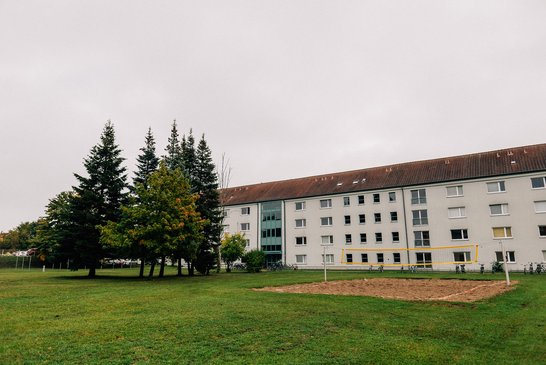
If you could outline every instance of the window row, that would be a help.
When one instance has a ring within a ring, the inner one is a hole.
[[[322,235],[321,238],[321,245],[330,245],[334,243],[334,235]],[[296,236],[295,239],[295,244],[298,246],[303,246],[307,245],[307,236]],[[392,243],[396,243],[400,242],[400,237],[399,232],[391,232],[391,237]],[[368,243],[368,237],[367,233],[359,233],[359,242],[363,244]],[[353,244],[353,234],[344,234],[344,244]],[[375,243],[383,243],[383,234],[380,232],[375,232]]]

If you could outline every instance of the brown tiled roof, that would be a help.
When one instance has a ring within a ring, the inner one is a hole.
[[[466,155],[419,161],[316,176],[242,186],[225,189],[221,191],[222,202],[226,205],[232,205],[335,194],[391,188],[487,177],[542,171],[546,171],[546,144],[539,144]]]

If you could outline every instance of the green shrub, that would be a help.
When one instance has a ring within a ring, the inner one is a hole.
[[[496,261],[492,263],[492,272],[494,273],[498,272],[502,272],[504,271],[503,264],[500,262]]]
[[[260,272],[264,265],[265,261],[265,253],[260,250],[252,250],[244,254],[242,258],[242,262],[246,264],[246,268],[248,272]]]

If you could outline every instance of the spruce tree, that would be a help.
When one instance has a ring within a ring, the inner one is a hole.
[[[137,158],[137,170],[134,177],[133,181],[134,187],[138,184],[142,184],[146,187],[147,185],[146,181],[150,174],[157,170],[159,163],[159,159],[156,155],[155,140],[150,126],[145,137],[145,145],[139,150],[142,152]]]
[[[171,132],[166,149],[167,154],[163,158],[166,164],[169,169],[174,170],[177,168],[183,169],[182,152],[180,139],[176,122],[176,120],[174,120],[172,125]]]
[[[196,263],[196,267],[198,271],[204,274],[208,274],[210,269],[214,267],[215,261],[215,256],[214,252],[219,244],[222,231],[222,212],[220,206],[220,199],[218,189],[218,182],[214,164],[212,161],[211,151],[203,134],[195,152],[194,189],[199,195],[197,202],[197,209],[201,216],[209,222],[204,229],[204,237],[199,246]]]
[[[181,153],[182,161],[184,172],[189,180],[192,187],[192,192],[197,192],[198,190],[195,185],[196,185],[196,176],[197,161],[195,145],[195,139],[194,139],[192,130],[191,128],[188,137],[183,136],[181,147]]]
[[[105,256],[105,251],[99,240],[100,236],[99,227],[104,225],[109,221],[116,222],[120,219],[121,213],[120,207],[126,199],[127,177],[125,173],[126,168],[121,165],[124,160],[120,155],[121,151],[115,140],[115,133],[113,124],[108,120],[101,135],[99,143],[91,149],[89,156],[83,161],[88,177],[74,174],[79,183],[78,186],[73,187],[75,194],[71,202],[71,227],[72,231],[68,255],[77,268],[85,267],[89,268],[89,277],[94,277],[100,260]]]

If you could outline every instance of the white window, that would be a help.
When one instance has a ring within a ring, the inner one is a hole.
[[[325,236],[321,236],[321,244],[326,245],[333,244],[334,240],[332,235],[323,235]]]
[[[375,232],[375,237],[376,243],[382,243],[382,233],[378,232],[376,234]]]
[[[394,243],[398,243],[400,240],[399,236],[399,232],[392,232],[392,242]]]
[[[229,209],[224,209],[223,211],[223,215],[224,219],[226,217],[228,217],[229,213]]]
[[[351,216],[349,215],[345,215],[344,218],[345,225],[350,225],[351,223]]]
[[[331,226],[333,224],[333,220],[332,217],[321,217],[321,226]]]
[[[366,253],[362,253],[361,256],[361,262],[364,263],[368,263],[368,254]]]
[[[348,253],[346,255],[346,263],[352,263],[353,261],[353,255]]]
[[[250,213],[250,207],[245,207],[241,208],[241,215],[249,215]]]
[[[241,231],[249,231],[250,229],[250,223],[241,223]]]
[[[297,211],[301,211],[305,210],[306,206],[305,202],[296,202],[295,205],[295,210]]]
[[[295,237],[295,244],[298,245],[306,245],[307,243],[306,236],[298,236],[300,237]]]
[[[374,219],[375,223],[381,223],[381,213],[374,213]]]
[[[393,222],[393,223],[398,221],[398,217],[397,212],[390,212],[391,222]]]
[[[546,187],[546,177],[539,177],[537,178],[531,178],[532,186],[533,189],[541,189]]]
[[[512,237],[511,227],[494,227],[492,228],[493,232],[493,236],[495,239],[510,238]]]
[[[430,252],[416,252],[416,262],[418,267],[431,268],[432,268],[432,256]]]
[[[306,219],[297,219],[296,218],[295,223],[296,228],[301,228],[306,227]]]
[[[546,201],[536,201],[534,202],[535,212],[538,213],[546,213]]]
[[[365,204],[364,195],[359,195],[358,198],[358,204],[361,205]]]
[[[414,245],[417,247],[422,247],[424,246],[429,247],[430,245],[430,240],[429,231],[414,231]]]
[[[374,193],[373,196],[373,203],[380,203],[380,194],[378,193]]]
[[[454,240],[468,240],[468,230],[466,229],[452,229],[451,232],[451,239]]]
[[[377,253],[377,262],[380,263],[384,263],[384,254],[382,253]]]
[[[515,257],[515,251],[505,251],[506,255],[508,259],[507,263],[514,263],[516,262]],[[499,262],[504,262],[504,257],[503,259],[502,251],[497,251],[495,252],[496,256],[496,260]]]
[[[320,208],[331,208],[332,206],[332,200],[330,199],[322,199],[324,200],[320,200]]]
[[[546,225],[540,225],[539,227],[538,225],[539,233],[539,237],[544,238],[546,238]]]
[[[448,217],[452,219],[461,218],[462,218],[466,217],[466,212],[465,207],[451,207],[453,208],[448,208]]]
[[[326,264],[334,264],[334,255],[332,254],[326,254]],[[324,255],[322,255],[322,264],[324,264]]]
[[[426,202],[426,190],[424,189],[417,189],[415,190],[411,190],[411,204],[425,204]]]
[[[463,196],[463,187],[462,185],[458,185],[456,186],[450,186],[446,187],[446,196],[449,197],[458,197]]]
[[[464,251],[460,252],[453,252],[454,258],[454,262],[470,262],[471,260],[471,253],[468,251]]]
[[[346,234],[345,237],[345,244],[349,244],[348,245],[352,244],[352,235],[350,234]]]
[[[492,216],[495,215],[507,215],[508,213],[508,204],[493,204],[489,206],[490,208],[490,213]]]
[[[389,202],[396,202],[396,192],[389,192],[388,194]]]
[[[296,264],[300,264],[302,265],[306,264],[306,255],[297,255],[295,256],[296,262]]]
[[[343,204],[345,207],[350,206],[350,197],[343,197]]]
[[[246,245],[246,247],[250,247],[250,239],[245,239]]]
[[[364,224],[366,223],[365,214],[359,214],[359,222],[360,224]]]
[[[367,234],[365,233],[360,233],[360,243],[367,243]]]
[[[401,263],[401,257],[400,253],[393,253],[393,262],[396,263]]]
[[[428,223],[428,215],[427,210],[416,210],[412,211],[413,220],[413,224],[414,226],[421,225],[427,225]]]
[[[504,192],[506,191],[505,186],[505,182],[503,181],[496,181],[498,182],[493,182],[487,183],[487,189],[488,193],[497,193]]]

